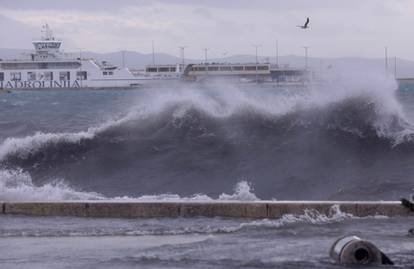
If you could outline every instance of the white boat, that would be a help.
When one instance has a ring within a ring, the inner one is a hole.
[[[0,89],[30,89],[61,88],[123,88],[138,87],[148,82],[149,78],[141,76],[135,76],[130,72],[128,68],[123,68],[109,64],[105,62],[99,63],[92,59],[79,58],[69,57],[60,51],[62,41],[55,38],[49,26],[45,24],[42,29],[42,36],[40,40],[32,41],[35,50],[25,58],[14,60],[0,60]]]

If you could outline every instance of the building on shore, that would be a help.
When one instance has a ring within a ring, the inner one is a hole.
[[[265,82],[288,83],[303,83],[307,81],[309,74],[307,70],[289,67],[288,64],[282,67],[265,63],[204,63],[202,64],[189,64],[184,70],[183,75],[187,80],[200,81],[215,79],[236,81],[243,82]]]

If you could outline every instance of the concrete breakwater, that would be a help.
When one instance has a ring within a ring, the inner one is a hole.
[[[376,215],[393,216],[414,216],[414,212],[407,208],[401,205],[400,201],[372,201],[374,202],[360,201],[347,202],[341,201],[271,201],[249,202],[124,202],[102,201],[78,201],[74,202],[0,202],[1,208],[1,214],[12,214],[38,216],[65,216],[101,218],[142,218],[165,217],[175,218],[176,217],[195,217],[199,216],[208,217],[255,218],[277,218],[287,214],[303,214],[308,210],[313,210],[326,215],[330,215],[335,213],[335,206],[342,212],[347,213],[360,217]]]

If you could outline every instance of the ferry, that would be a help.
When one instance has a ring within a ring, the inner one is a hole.
[[[45,24],[42,28],[42,35],[40,40],[31,41],[35,50],[25,58],[14,60],[0,60],[0,89],[6,90],[13,89],[82,88],[125,88],[138,87],[147,83],[152,78],[143,76],[136,76],[127,68],[123,68],[104,62],[99,63],[93,59],[79,58],[72,58],[60,51],[62,41],[55,38],[48,24]]]

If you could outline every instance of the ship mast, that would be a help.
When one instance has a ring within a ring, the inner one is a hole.
[[[41,34],[42,32],[42,37],[41,35],[42,40],[55,40],[54,36],[53,35],[53,31],[52,31],[47,23],[45,23],[42,27]]]

